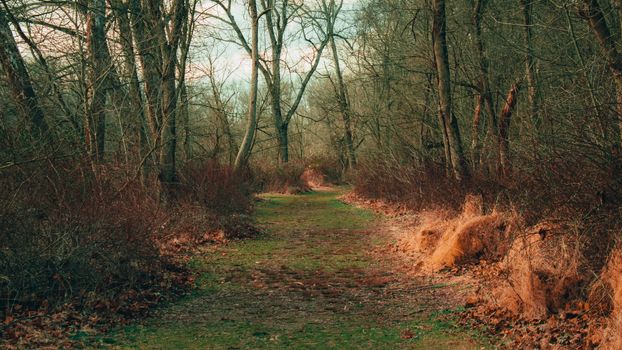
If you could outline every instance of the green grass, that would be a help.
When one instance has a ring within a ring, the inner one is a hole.
[[[408,293],[382,297],[383,287],[364,282],[382,275],[391,268],[383,261],[377,261],[368,253],[372,247],[387,243],[387,238],[375,232],[376,214],[337,201],[338,192],[315,192],[296,196],[269,194],[263,195],[256,212],[257,223],[264,228],[265,234],[255,239],[236,242],[213,248],[208,252],[191,260],[189,265],[198,275],[195,293],[158,311],[156,315],[140,324],[125,327],[95,341],[92,347],[109,347],[123,349],[479,349],[487,347],[485,340],[476,334],[457,327],[444,316],[418,314],[411,312],[422,305],[409,305]]]
[[[397,324],[392,328],[355,325],[348,321],[328,325],[316,324],[307,324],[287,329],[276,327],[273,323],[225,322],[197,325],[181,328],[177,327],[165,328],[129,327],[125,330],[130,334],[127,339],[134,341],[133,348],[144,349],[403,349],[444,349],[479,348],[475,340],[465,340],[464,335],[449,324],[440,322]]]

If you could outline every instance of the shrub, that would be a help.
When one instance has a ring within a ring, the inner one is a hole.
[[[387,161],[380,157],[366,160],[355,174],[355,191],[358,196],[390,202],[422,213],[419,228],[405,243],[407,249],[421,251],[432,267],[441,268],[482,256],[486,261],[501,262],[500,271],[507,278],[501,282],[494,296],[498,305],[529,318],[542,318],[559,311],[571,303],[586,300],[589,286],[601,271],[611,271],[612,262],[606,267],[608,259],[622,229],[622,218],[619,214],[622,207],[622,186],[616,161],[568,154],[556,154],[534,162],[527,159],[517,159],[512,177],[501,179],[485,172],[477,173],[466,181],[458,182],[446,174],[442,166],[431,164],[421,167],[394,160]],[[476,198],[483,198],[474,215],[467,215],[460,205],[464,198]],[[618,319],[620,315],[614,314],[611,319]]]
[[[300,162],[290,162],[286,164],[275,166],[257,166],[253,168],[252,177],[253,186],[256,191],[284,193],[290,194],[306,192],[311,189],[308,183],[302,177],[305,171],[305,165]]]
[[[343,183],[344,179],[344,172],[343,167],[338,160],[331,157],[325,156],[314,156],[306,161],[307,165],[306,170],[310,172],[318,175],[322,177],[324,184],[335,185]]]
[[[0,302],[3,310],[8,311],[16,304],[33,308],[44,301],[53,305],[70,298],[84,296],[92,292],[108,294],[133,287],[143,282],[156,272],[161,261],[157,245],[158,228],[165,219],[165,215],[159,208],[156,200],[149,196],[138,186],[127,186],[119,193],[104,176],[97,178],[85,168],[51,163],[47,169],[16,169],[9,173],[2,174],[3,196],[0,200],[0,226],[2,230],[0,238]],[[22,182],[18,180],[23,174],[29,174]]]
[[[248,185],[228,168],[215,163],[190,163],[180,170],[181,181],[173,203],[162,207],[155,189],[120,175],[133,173],[110,165],[93,167],[75,159],[67,162],[50,162],[46,166],[28,167],[15,167],[0,174],[0,303],[1,312],[10,313],[15,304],[26,310],[45,305],[56,306],[69,300],[78,301],[83,306],[92,304],[89,299],[113,299],[121,292],[149,288],[162,282],[162,277],[172,270],[179,270],[166,253],[175,252],[166,246],[174,237],[188,234],[194,238],[222,229],[230,236],[246,236],[254,233],[248,214],[251,209],[251,199]]]
[[[236,174],[232,168],[221,164],[215,161],[209,161],[207,162],[190,162],[181,167],[179,172],[180,186],[178,200],[182,202],[191,202],[199,204],[213,213],[221,215],[249,212],[251,208],[251,186],[249,185],[247,177],[242,174]]]

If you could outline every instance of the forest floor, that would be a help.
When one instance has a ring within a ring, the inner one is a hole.
[[[197,275],[197,287],[191,295],[158,310],[150,318],[100,337],[91,346],[95,348],[140,349],[487,349],[493,348],[481,334],[459,327],[454,320],[454,314],[458,309],[452,298],[454,286],[410,276],[397,258],[382,252],[393,238],[383,228],[383,219],[370,211],[345,204],[337,199],[344,191],[333,189],[298,195],[265,194],[257,204],[256,221],[265,232],[257,238],[203,248],[189,263]]]

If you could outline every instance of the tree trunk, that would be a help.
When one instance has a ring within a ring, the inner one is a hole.
[[[237,169],[246,166],[251,153],[252,145],[254,141],[257,124],[257,104],[258,82],[258,57],[258,16],[256,2],[255,0],[249,0],[249,10],[251,18],[252,28],[252,32],[251,45],[252,49],[251,56],[252,61],[248,116],[246,131],[235,161],[235,168]]]
[[[40,136],[47,136],[49,129],[39,105],[38,99],[32,85],[31,80],[23,59],[19,51],[11,29],[8,23],[7,15],[0,9],[0,61],[3,70],[6,76],[13,100],[17,108],[17,111],[21,118],[30,122],[34,128],[35,135]]]
[[[281,87],[280,64],[279,59],[275,59],[273,63],[272,76],[273,78],[271,91],[272,109],[274,122],[277,133],[278,145],[278,152],[279,162],[283,164],[288,163],[289,159],[288,125],[288,123],[283,119],[281,102],[282,96]],[[272,52],[278,52],[278,57],[280,57],[280,49],[276,49]]]
[[[617,49],[617,43],[612,35],[605,18],[605,16],[597,0],[584,0],[584,3],[587,7],[586,17],[593,32],[594,32],[604,54],[615,82],[616,88],[616,99],[615,118],[613,128],[613,155],[621,153],[622,135],[621,131],[622,127],[622,56]]]
[[[353,136],[351,124],[351,115],[350,106],[348,98],[346,86],[343,77],[340,65],[339,58],[334,33],[334,22],[336,19],[333,14],[330,14],[328,19],[329,21],[328,32],[335,68],[335,74],[337,79],[338,97],[339,106],[344,126],[344,137],[348,154],[348,166],[352,168],[356,167],[356,156],[354,146]],[[335,7],[334,0],[330,2],[332,10]]]
[[[128,77],[128,91],[130,100],[129,103],[130,108],[128,112],[133,115],[132,122],[135,127],[134,133],[139,140],[138,157],[143,164],[143,179],[148,178],[149,165],[153,165],[154,161],[150,151],[150,145],[151,141],[147,134],[144,105],[136,64],[133,33],[128,15],[129,11],[128,6],[121,0],[113,0],[113,6],[119,27],[121,47],[123,52],[124,60],[124,70]],[[143,161],[146,156],[148,158]]]
[[[91,0],[87,9],[87,40],[90,68],[89,74],[90,100],[88,115],[88,128],[90,144],[89,148],[91,155],[96,162],[100,162],[104,160],[105,146],[106,118],[106,91],[108,80],[108,49],[106,41],[105,28],[105,0]]]
[[[147,99],[147,113],[153,141],[154,149],[159,149],[158,162],[161,200],[167,202],[177,181],[176,164],[177,135],[176,128],[176,118],[178,94],[176,83],[176,76],[178,59],[177,55],[182,35],[182,31],[186,25],[188,11],[185,0],[175,0],[172,4],[170,13],[162,13],[163,5],[161,1],[150,1],[130,0],[131,5],[132,27],[137,45],[145,84],[145,92]],[[179,62],[180,66],[184,67],[184,62]],[[185,56],[180,59],[185,60]]]
[[[511,172],[510,147],[509,144],[509,131],[511,123],[512,114],[514,110],[517,100],[517,95],[519,87],[518,84],[513,84],[505,101],[505,104],[501,113],[499,127],[499,154],[500,158],[499,161],[500,167],[499,172],[500,176],[505,177],[510,176]]]
[[[166,191],[166,189],[170,190],[173,185],[177,182],[176,171],[176,112],[177,96],[175,86],[175,62],[176,58],[172,58],[167,59],[168,63],[165,68],[164,81],[162,87],[163,118],[162,123],[162,127],[160,137],[161,141],[160,160],[160,173],[159,178]]]
[[[538,115],[537,86],[536,85],[535,71],[534,50],[532,36],[532,0],[520,0],[520,5],[523,13],[524,35],[524,44],[526,48],[525,61],[525,73],[527,86],[529,110],[529,114],[535,132],[541,124]]]
[[[160,180],[165,190],[170,192],[177,181],[176,162],[177,137],[176,128],[176,121],[177,103],[178,97],[176,88],[177,56],[178,47],[181,39],[182,29],[187,16],[186,0],[176,0],[173,4],[173,21],[168,35],[166,34],[165,29],[166,18],[157,12],[158,17],[161,21],[156,28],[161,49],[163,65],[162,70],[162,75],[163,81],[161,89],[162,93],[162,125],[160,137],[162,143],[162,147],[160,153]]]
[[[188,96],[187,87],[185,82],[181,82],[178,88],[180,90],[179,94],[181,101],[180,113],[181,115],[181,122],[183,126],[183,131],[184,135],[183,140],[183,150],[186,162],[193,158],[192,145],[192,135],[190,123],[190,119],[188,101]]]
[[[477,0],[473,5],[472,21],[474,30],[473,43],[478,62],[479,75],[478,79],[479,95],[474,116],[472,134],[472,140],[471,149],[473,161],[473,168],[486,163],[481,151],[483,147],[480,140],[480,135],[481,113],[485,111],[488,118],[483,120],[487,121],[488,129],[488,138],[490,141],[487,145],[493,144],[489,148],[491,153],[495,153],[498,149],[497,130],[497,118],[492,96],[489,80],[489,63],[485,53],[482,32],[481,23],[484,11],[489,0]],[[498,156],[493,159],[499,159]]]
[[[457,121],[452,112],[452,102],[449,63],[446,39],[446,25],[445,0],[433,0],[434,7],[433,40],[438,82],[440,113],[446,129],[449,149],[451,157],[451,166],[454,177],[459,181],[461,181],[468,177],[468,170],[464,156],[462,144],[458,125]]]
[[[484,102],[484,98],[482,94],[476,95],[476,104],[472,123],[471,138],[471,158],[472,166],[475,172],[477,167],[480,163],[480,159],[481,145],[479,138],[480,138],[480,128],[482,107]]]
[[[440,100],[439,98],[438,102],[438,117],[439,125],[442,131],[443,147],[445,162],[445,172],[448,177],[452,176],[452,158],[451,154],[450,145],[446,121],[444,117],[443,111]]]
[[[159,95],[161,95],[160,76],[160,70],[163,64],[158,41],[153,30],[155,20],[141,4],[140,0],[130,0],[130,15],[133,34],[136,45],[144,83],[144,88],[146,100],[146,108],[147,122],[150,131],[151,147],[154,149],[158,149],[160,145],[160,139],[159,134],[161,119],[161,107]],[[155,166],[157,166],[157,157],[154,157]]]
[[[289,159],[289,151],[288,144],[289,146],[288,137],[288,124],[284,122],[278,130],[278,134],[279,154],[281,163],[284,164],[288,163]]]

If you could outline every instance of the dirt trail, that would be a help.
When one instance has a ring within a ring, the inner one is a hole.
[[[190,262],[200,275],[196,292],[181,301],[161,309],[151,318],[138,325],[127,327],[110,336],[99,340],[101,346],[123,349],[423,349],[475,349],[490,348],[476,333],[457,328],[445,315],[451,311],[436,299],[447,293],[441,285],[429,285],[405,276],[393,267],[396,262],[371,252],[376,248],[386,245],[391,237],[376,228],[381,220],[370,212],[344,204],[337,199],[341,192],[334,190],[294,196],[264,195],[257,209],[257,223],[267,232],[258,238],[211,248]]]

